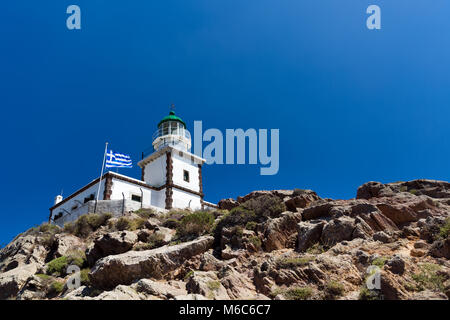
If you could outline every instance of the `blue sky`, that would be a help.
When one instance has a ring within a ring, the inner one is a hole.
[[[323,197],[353,198],[358,186],[369,180],[388,182],[421,178],[449,180],[450,136],[450,60],[449,2],[442,0],[369,0],[316,1],[280,0],[229,0],[101,1],[97,0],[5,1],[0,11],[0,89],[2,156],[0,243],[5,244],[18,233],[47,219],[48,209],[62,188],[66,196],[99,175],[105,140],[115,149],[139,160],[141,151],[151,145],[151,137],[159,120],[168,113],[168,105],[175,103],[177,112],[192,130],[193,120],[203,120],[203,128],[280,128],[280,170],[276,176],[259,176],[259,165],[206,166],[203,171],[206,200],[213,201],[245,194],[256,189],[303,188],[313,189]],[[65,27],[66,7],[71,4],[80,5],[82,13],[82,30],[70,31]],[[371,31],[365,27],[366,9],[371,4],[380,5],[382,12],[382,30]],[[119,172],[139,178],[139,167]]]

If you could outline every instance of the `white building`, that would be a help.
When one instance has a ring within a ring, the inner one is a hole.
[[[191,153],[191,138],[184,122],[171,111],[169,115],[163,118],[158,125],[158,129],[153,136],[153,152],[147,155],[143,154],[142,159],[138,164],[142,170],[141,180],[136,179],[112,172],[108,172],[88,184],[64,199],[60,196],[56,197],[54,206],[50,208],[50,220],[61,227],[65,223],[75,220],[81,215],[94,212],[101,213],[109,212],[116,216],[143,208],[151,208],[161,212],[175,208],[184,209],[189,208],[193,210],[210,208],[216,206],[203,200],[204,196],[202,185],[202,166],[205,160]],[[100,182],[99,202],[95,200]]]

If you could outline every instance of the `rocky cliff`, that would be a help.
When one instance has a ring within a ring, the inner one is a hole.
[[[449,299],[450,292],[450,183],[428,180],[384,184],[371,181],[359,187],[355,199],[345,200],[322,199],[312,190],[290,190],[256,191],[237,199],[226,199],[219,202],[219,209],[212,212],[172,211],[161,216],[145,209],[117,219],[106,215],[88,215],[62,228],[46,224],[33,228],[18,236],[0,252],[0,299],[279,299]],[[75,273],[67,274],[70,269],[74,266]]]

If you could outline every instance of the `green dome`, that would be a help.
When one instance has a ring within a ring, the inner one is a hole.
[[[182,123],[186,129],[186,125],[185,123],[182,119],[177,116],[176,116],[174,111],[170,111],[169,115],[165,117],[158,123],[158,128],[162,123],[170,121],[176,121]]]

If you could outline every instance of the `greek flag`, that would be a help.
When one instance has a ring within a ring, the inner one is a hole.
[[[106,168],[110,168],[114,167],[121,168],[125,167],[128,168],[132,168],[132,161],[130,156],[123,154],[119,153],[115,153],[111,150],[109,150],[106,155],[107,159],[106,160]]]

